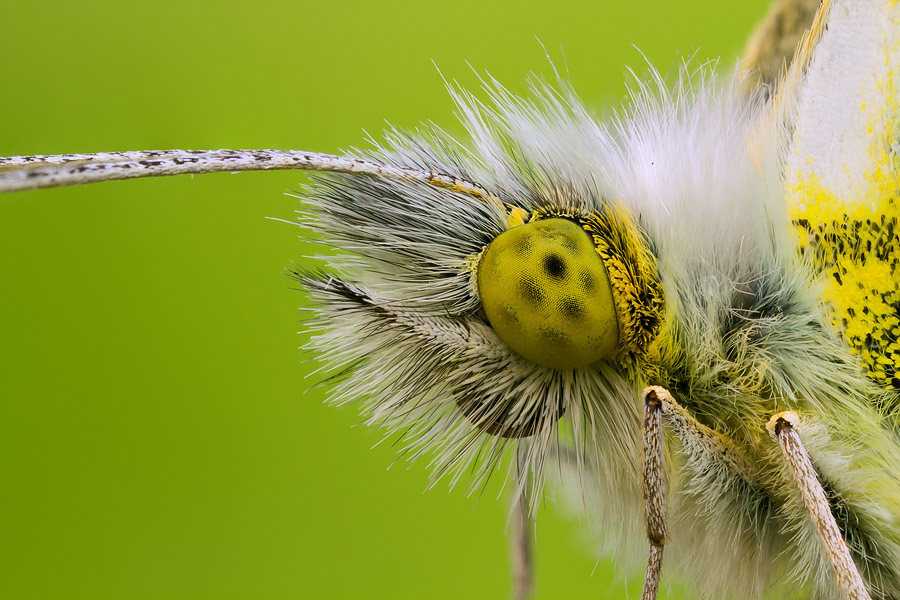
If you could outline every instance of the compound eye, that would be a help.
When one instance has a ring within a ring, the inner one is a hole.
[[[614,355],[619,341],[619,332],[614,300],[606,269],[588,233],[575,222],[562,218],[545,218],[507,230],[492,241],[485,251],[478,266],[477,279],[480,297],[489,322],[500,338],[520,355],[542,366],[560,369],[581,367]]]

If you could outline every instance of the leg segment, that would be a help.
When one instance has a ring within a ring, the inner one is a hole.
[[[824,491],[808,455],[795,429],[799,422],[797,415],[790,411],[774,415],[766,427],[779,445],[792,474],[799,488],[807,509],[815,524],[818,534],[835,569],[839,586],[850,600],[871,600],[833,515]]]
[[[743,66],[748,72],[745,84],[748,89],[753,89],[759,82],[773,86],[777,84],[785,69],[791,62],[804,33],[812,26],[815,15],[821,4],[821,0],[775,0],[763,21],[757,28],[743,54],[746,58]]]
[[[661,572],[663,548],[667,537],[664,471],[662,464],[662,455],[661,410],[662,402],[654,388],[650,388],[644,392],[645,414],[643,424],[642,447],[642,494],[644,502],[647,533],[650,544],[650,550],[641,600],[654,600],[657,594]]]
[[[732,523],[740,531],[740,523],[753,522],[753,500],[747,496],[757,494],[753,467],[740,449],[732,440],[699,422],[663,388],[654,386],[645,389],[643,393],[645,408],[642,454],[642,491],[650,550],[642,600],[654,600],[658,589],[663,547],[668,537],[664,472],[662,461],[662,425],[663,421],[677,441],[691,485],[682,492],[688,496],[697,496],[698,502],[705,507],[715,505],[728,516],[718,518],[720,522]],[[737,499],[729,505],[727,498]]]
[[[529,486],[525,456],[526,452],[524,443],[518,450],[513,486],[512,509],[510,527],[510,559],[513,582],[513,592],[512,596],[514,600],[527,600],[532,597],[533,587],[533,560],[531,532],[535,521],[531,518],[528,495]]]

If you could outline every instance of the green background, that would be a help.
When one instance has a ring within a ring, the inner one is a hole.
[[[283,276],[283,269],[315,249],[297,240],[295,227],[264,217],[291,219],[296,200],[281,193],[298,187],[302,174],[282,172],[120,182],[0,196],[0,598],[505,598],[508,590],[505,527],[507,508],[497,481],[479,499],[441,485],[426,494],[426,466],[395,463],[396,453],[376,431],[359,425],[355,406],[326,407],[320,391],[305,392],[313,364],[297,350],[301,296]],[[167,148],[289,148],[334,152],[363,143],[364,131],[377,135],[387,122],[406,128],[428,119],[459,133],[440,74],[477,88],[469,63],[521,92],[527,72],[552,74],[537,37],[561,66],[564,58],[576,88],[591,105],[614,105],[623,94],[627,65],[643,70],[639,48],[664,71],[695,49],[699,60],[721,56],[730,67],[767,2],[690,2],[530,2],[374,3],[332,2],[9,2],[0,13],[0,155]],[[540,512],[536,555],[538,598],[613,598],[638,596],[642,576],[615,574],[591,549],[579,523],[548,500]]]

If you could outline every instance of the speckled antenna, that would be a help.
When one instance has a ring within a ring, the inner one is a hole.
[[[0,157],[0,193],[77,185],[104,181],[189,174],[267,170],[303,170],[344,173],[415,182],[464,194],[502,206],[501,201],[479,185],[442,173],[408,168],[362,159],[310,152],[266,149],[252,150],[164,150]]]

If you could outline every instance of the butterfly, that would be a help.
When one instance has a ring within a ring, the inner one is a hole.
[[[759,293],[754,286],[763,285],[759,283],[763,279],[758,279],[755,277],[750,277],[740,283],[748,287],[745,289],[740,286],[736,290],[732,290],[738,295],[739,299],[742,298],[747,297],[748,302],[752,300],[752,298],[757,297]],[[522,227],[530,225],[530,222],[538,223],[543,220],[544,221],[548,221],[552,220],[551,217],[562,218],[563,220],[570,219],[565,222],[571,222],[573,215],[568,213],[564,214],[561,212],[558,214],[554,213],[552,215],[548,213],[547,214],[541,213],[536,209],[535,210],[536,214],[529,215],[529,224],[521,223],[516,223]],[[572,198],[563,202],[559,202],[559,205],[553,204],[554,208],[561,209],[576,209],[580,207],[574,206],[566,203]],[[354,296],[358,298],[362,297],[358,294],[359,288],[346,287],[348,288],[344,288],[346,295],[350,296]],[[747,307],[741,307],[742,310],[756,310],[756,307],[752,305],[752,301]],[[509,213],[509,216],[514,217],[518,214],[513,210],[507,210],[505,207],[503,210]],[[501,433],[505,433],[509,437],[515,437],[514,433],[510,431],[503,431],[501,428]],[[730,424],[732,427],[735,425],[724,422],[720,424],[723,428],[727,428]],[[326,292],[330,290],[338,289],[335,287],[328,288],[322,288],[321,292]],[[517,348],[521,354],[527,354],[527,350]],[[597,226],[596,224],[586,223],[582,223],[582,225],[589,225],[593,227]],[[756,235],[758,236],[753,236],[753,239],[758,239],[763,236]],[[521,208],[523,207],[514,205],[513,204],[513,208]],[[556,190],[562,194],[566,190]],[[809,234],[813,235],[816,233],[810,230]],[[656,325],[653,327],[658,327],[661,325]],[[524,221],[520,214],[519,217]],[[744,317],[748,316],[745,313]],[[652,289],[650,293],[652,296]],[[741,248],[745,248],[742,245]],[[770,295],[765,297],[772,296]],[[742,242],[745,240],[741,240]]]

